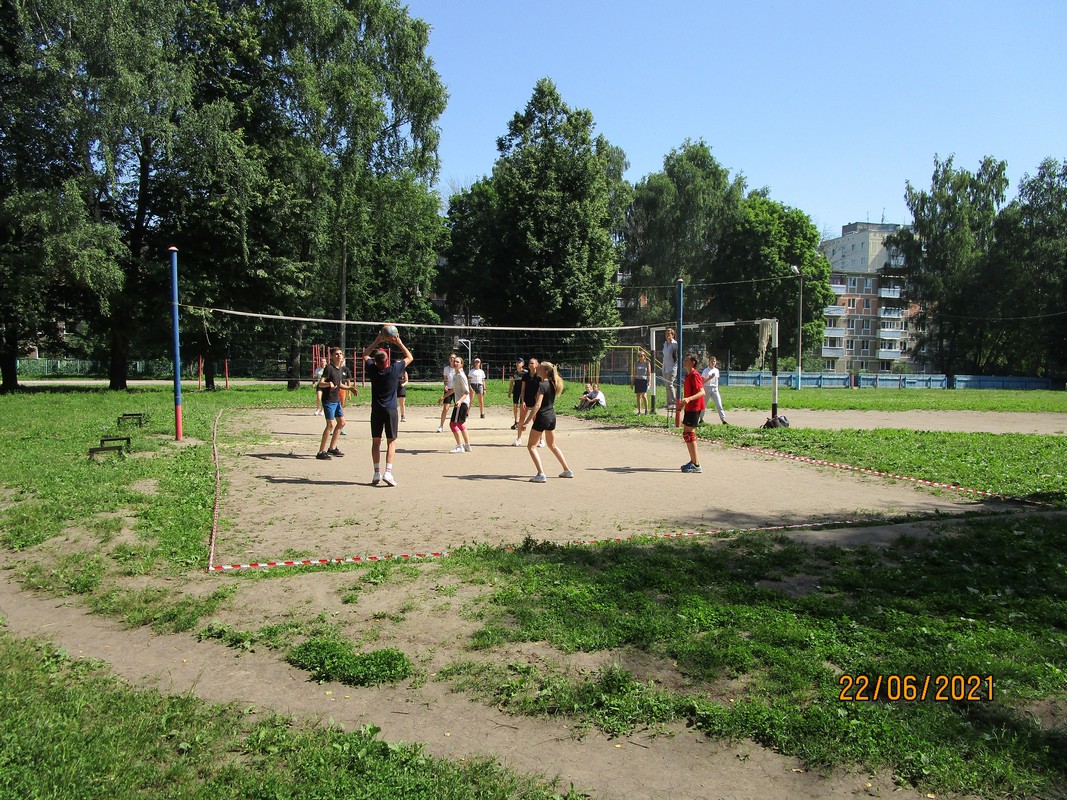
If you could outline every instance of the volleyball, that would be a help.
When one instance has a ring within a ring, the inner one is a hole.
[[[384,326],[383,331],[384,335],[388,337],[397,337],[399,333],[397,326],[391,324]]]

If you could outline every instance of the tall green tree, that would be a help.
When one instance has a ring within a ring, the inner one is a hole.
[[[8,301],[4,303],[4,382],[13,385],[12,360],[22,341],[33,340],[42,322],[54,323],[29,310],[41,301],[39,276],[57,279],[57,288],[69,287],[96,294],[96,304],[84,303],[82,309],[119,321],[111,345],[125,346],[123,331],[130,322],[128,300],[137,294],[135,286],[151,212],[138,188],[151,173],[154,155],[168,135],[168,110],[180,105],[184,84],[162,50],[179,5],[169,0],[132,5],[125,0],[15,0],[4,5],[4,44],[0,75],[4,112],[0,151],[5,264],[0,271]],[[17,277],[13,265],[19,262],[30,271]]]
[[[594,136],[592,113],[566,105],[551,79],[539,80],[524,111],[515,114],[497,145],[499,155],[489,179],[452,198],[449,217],[453,235],[449,259],[459,270],[445,281],[478,300],[470,302],[488,322],[498,325],[588,328],[618,325],[614,276],[617,268],[616,247],[612,233],[617,227],[626,189],[621,185],[625,159],[602,135]],[[568,349],[586,358],[599,357],[609,338],[587,333],[575,336]],[[470,279],[475,277],[481,285],[472,287]]]
[[[996,222],[996,240],[985,279],[990,289],[987,309],[999,313],[1001,347],[997,367],[999,372],[1062,377],[1067,374],[1067,250],[1067,163],[1046,158],[1033,175],[1025,175],[1019,185],[1017,198],[1001,211]]]
[[[673,150],[665,157],[663,170],[646,177],[637,184],[628,216],[625,237],[625,264],[632,288],[626,291],[628,315],[638,322],[662,322],[677,318],[674,287],[678,278],[694,289],[715,280],[724,237],[738,222],[745,183],[740,177],[731,178],[729,171],[717,162],[706,142],[686,140],[681,147]],[[708,301],[701,291],[687,291],[686,318],[696,321]]]
[[[995,224],[1007,188],[1006,163],[986,156],[975,173],[955,167],[952,156],[943,161],[936,157],[929,191],[917,189],[908,182],[905,196],[914,224],[886,238],[886,246],[897,249],[903,255],[905,283],[903,300],[919,305],[911,320],[917,327],[915,356],[932,364],[936,370],[949,374],[972,372],[981,374],[995,366],[1000,332],[996,310],[990,308],[989,261],[995,241]]]
[[[770,199],[765,192],[753,192],[743,200],[733,226],[724,233],[713,284],[703,295],[706,305],[701,311],[702,320],[711,322],[775,318],[779,320],[779,351],[789,362],[797,349],[797,306],[800,299],[800,279],[793,266],[803,275],[802,337],[808,351],[821,349],[824,328],[823,309],[835,299],[829,283],[830,264],[818,247],[820,239],[818,229],[806,213]],[[745,366],[756,363],[760,342],[751,327],[738,326],[723,329],[715,335],[717,349],[730,349],[732,361]]]

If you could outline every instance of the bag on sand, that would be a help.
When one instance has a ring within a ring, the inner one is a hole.
[[[760,427],[767,429],[782,427],[789,427],[790,424],[787,418],[783,415],[778,415],[769,419]]]

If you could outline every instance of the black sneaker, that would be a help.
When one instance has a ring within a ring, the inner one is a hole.
[[[331,457],[327,451],[322,451],[317,454],[316,457],[319,460],[331,460]]]
[[[342,457],[345,455],[337,448],[330,448],[327,452],[330,456],[337,457]]]
[[[511,430],[516,430],[517,428],[517,423],[513,423],[512,427],[511,425]]]

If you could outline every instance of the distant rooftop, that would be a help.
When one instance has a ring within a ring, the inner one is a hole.
[[[863,231],[887,233],[893,233],[906,226],[894,223],[855,222],[842,226],[842,236],[849,234]]]

